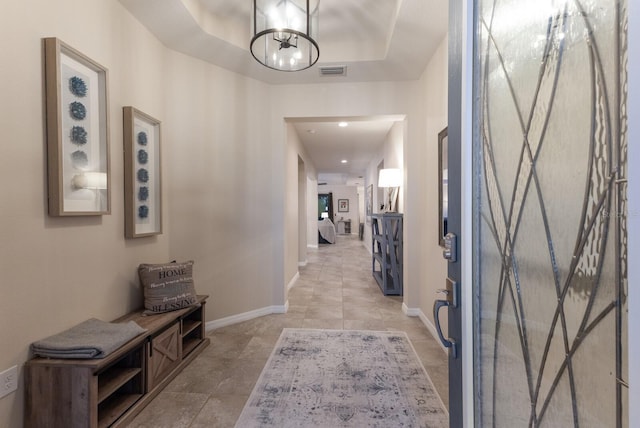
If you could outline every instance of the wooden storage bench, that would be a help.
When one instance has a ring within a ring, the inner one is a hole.
[[[148,331],[130,341],[103,359],[53,359],[36,357],[25,364],[25,427],[111,427],[122,426],[130,421],[188,364],[209,344],[210,340],[205,335],[205,304],[208,296],[198,296],[200,305],[161,314],[143,316],[141,310],[123,316],[114,322],[134,321]]]

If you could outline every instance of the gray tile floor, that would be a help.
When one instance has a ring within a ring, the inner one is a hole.
[[[401,311],[402,298],[382,294],[371,274],[371,257],[357,237],[340,235],[334,245],[320,245],[319,249],[309,249],[307,266],[300,268],[300,277],[289,293],[289,311],[285,314],[269,315],[215,330],[210,333],[211,344],[148,405],[129,426],[154,428],[207,427],[233,427],[263,368],[283,328],[359,329],[405,331],[409,337],[444,402],[448,406],[447,356],[418,318],[405,316]]]

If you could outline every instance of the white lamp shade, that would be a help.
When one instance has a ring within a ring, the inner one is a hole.
[[[379,174],[378,187],[400,187],[402,184],[402,173],[401,169],[395,168],[388,168],[380,170]]]

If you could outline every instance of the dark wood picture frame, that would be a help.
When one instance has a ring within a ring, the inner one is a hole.
[[[448,205],[448,128],[446,127],[438,133],[438,198],[439,202],[438,207],[438,238],[440,247],[444,247],[444,237],[447,233]]]

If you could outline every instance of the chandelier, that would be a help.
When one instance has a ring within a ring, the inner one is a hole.
[[[318,22],[319,0],[252,0],[252,37],[250,45],[250,49],[253,56],[258,62],[269,68],[281,71],[298,71],[306,69],[315,64],[319,57],[319,48],[316,40],[318,29]]]

